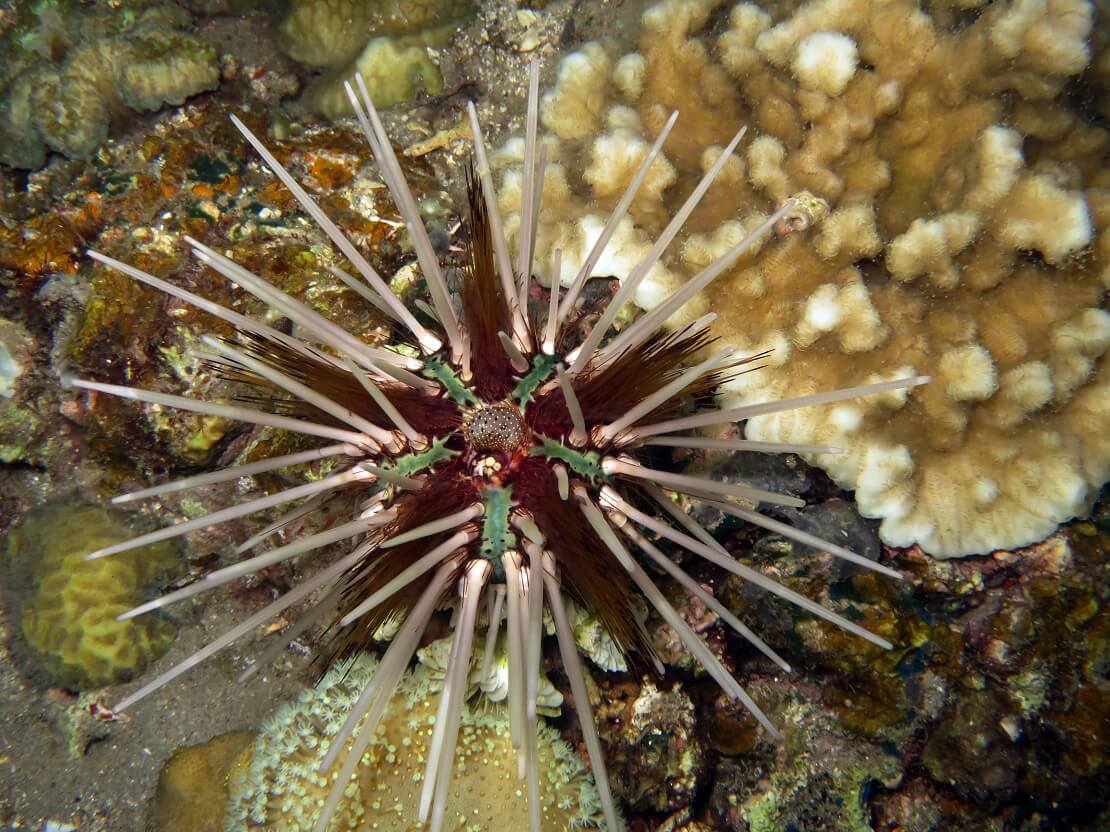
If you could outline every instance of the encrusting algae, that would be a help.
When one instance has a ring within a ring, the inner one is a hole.
[[[676,197],[715,160],[738,125],[749,124],[755,136],[729,163],[687,225],[695,233],[641,285],[635,300],[645,310],[733,245],[789,196],[811,195],[829,214],[798,217],[776,229],[782,240],[749,253],[709,291],[666,313],[682,323],[710,309],[718,316],[712,331],[728,345],[766,355],[767,371],[741,375],[725,385],[725,403],[744,405],[815,392],[822,385],[872,382],[916,371],[938,379],[911,403],[903,393],[752,418],[745,427],[747,439],[832,445],[845,451],[806,456],[854,494],[863,515],[882,519],[881,535],[892,546],[919,544],[933,556],[950,557],[1031,543],[1083,510],[1110,474],[1109,314],[1100,305],[1110,279],[1110,136],[1075,112],[1065,90],[1090,61],[1091,4],[1084,2],[994,4],[975,12],[955,31],[908,0],[818,0],[781,19],[748,2],[733,6],[723,33],[709,25],[723,5],[715,0],[668,0],[645,11],[639,51],[617,57],[595,42],[565,57],[541,110],[550,155],[536,252],[542,279],[551,280],[553,250],[562,249],[560,279],[572,277],[600,232],[604,212],[621,193],[672,108],[680,108],[682,128],[657,160],[594,274],[622,274],[643,255]],[[510,238],[519,226],[521,142],[513,139],[498,156],[506,170],[500,196]]]

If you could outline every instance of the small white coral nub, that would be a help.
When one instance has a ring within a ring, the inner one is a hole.
[[[802,87],[832,96],[840,95],[857,70],[858,56],[856,44],[850,37],[841,33],[819,32],[807,36],[798,46],[791,66]]]

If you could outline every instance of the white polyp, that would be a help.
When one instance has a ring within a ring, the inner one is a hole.
[[[796,207],[795,200],[790,199],[757,228],[710,265],[697,274],[669,296],[657,307],[641,317],[611,341],[598,355],[599,363],[624,351],[634,348],[648,339],[676,312],[688,301],[734,265],[736,261],[784,216]]]
[[[421,326],[390,289],[387,284],[350,241],[304,189],[235,114],[230,116],[233,123],[297,200],[302,207],[315,221],[393,311],[395,317],[405,325],[430,353],[439,347],[438,339]]]
[[[238,578],[309,551],[327,546],[347,538],[354,537],[367,531],[367,523],[359,519],[276,548],[257,556],[214,571],[187,586],[140,605],[117,616],[117,620],[123,621],[169,605],[223,585]]]
[[[621,832],[622,827],[610,789],[603,751],[594,721],[586,683],[586,678],[572,628],[569,623],[557,576],[554,558],[549,554],[545,554],[543,576],[550,609],[554,623],[563,667],[569,682],[603,812],[608,832]]]
[[[564,396],[565,404],[571,418],[573,427],[569,440],[571,444],[580,447],[586,444],[588,437],[582,409],[573,388],[572,383],[565,372],[562,364],[556,366],[557,379]]]
[[[323,774],[327,772],[360,722],[358,733],[316,822],[313,832],[325,832],[367,747],[374,738],[378,724],[401,678],[419,643],[421,637],[454,570],[453,565],[445,565],[433,578],[405,620],[400,630],[391,643],[369,683],[356,703],[343,726],[331,740],[329,750],[317,770]]]
[[[746,127],[742,127],[710,168],[665,229],[656,239],[649,253],[622,281],[619,289],[600,318],[582,343],[579,354],[570,368],[570,374],[574,376],[581,372],[595,355],[606,333],[624,306],[633,296],[639,285],[680,230],[716,177],[732,155],[733,151],[746,132]]]
[[[625,518],[625,522],[615,524],[660,567],[675,579],[690,593],[699,599],[739,634],[788,674],[793,671],[788,663],[758,636],[744,624],[714,596],[706,590],[642,535]]]
[[[392,422],[405,436],[415,450],[420,450],[427,446],[427,438],[414,429],[382,390],[352,361],[345,357],[344,362],[349,370]]]
[[[390,538],[382,543],[382,548],[390,548],[419,539],[443,532],[453,530],[469,522],[482,514],[484,509],[481,503],[477,503],[467,508],[410,529],[405,532]]]
[[[622,500],[610,490],[603,490],[603,498],[632,520],[765,590],[782,598],[884,649],[890,649],[892,644],[807,598],[781,585],[738,561],[703,528],[684,511],[667,498],[665,494],[652,486],[644,488],[662,509],[696,537],[695,539],[650,516],[638,511]]]
[[[147,684],[128,696],[112,709],[118,712],[124,710],[189,670],[209,657],[279,614],[337,578],[366,555],[360,548],[304,581],[281,597],[246,619]]]
[[[576,491],[583,514],[599,536],[629,574],[648,600],[702,666],[730,698],[740,701],[775,741],[783,737],[762,711],[735,679],[721,664],[701,638],[697,635],[667,601],[660,590],[642,569],[620,541],[600,510],[589,498],[584,490]]]
[[[504,232],[494,184],[488,161],[483,135],[473,102],[468,102],[468,114],[474,146],[478,175],[482,190],[503,294],[514,322],[514,336],[525,348],[529,348],[527,310],[522,310],[518,302],[511,260]]]
[[[649,151],[644,157],[637,171],[614,208],[597,240],[584,261],[560,305],[560,319],[564,319],[568,316],[582,289],[640,188],[646,178],[650,168],[660,153],[662,146],[675,124],[678,114],[677,110],[672,112]],[[622,283],[622,290],[628,281],[627,277]],[[615,303],[620,293],[609,304]]]
[[[729,360],[734,352],[730,349],[726,349],[706,360],[684,371],[670,382],[644,399],[628,411],[620,418],[600,429],[600,444],[607,444],[623,431],[673,397],[707,373],[714,371]]]
[[[352,469],[326,478],[289,489],[170,526],[126,541],[96,550],[85,556],[85,560],[92,560],[126,551],[183,535],[195,530],[206,528],[285,503],[337,488],[353,481],[373,479],[370,475],[356,469]]]
[[[392,446],[396,444],[390,432],[370,422],[361,416],[261,361],[211,336],[204,335],[201,339],[204,344],[233,362],[252,371],[277,386],[356,429],[361,431],[378,443],[394,452],[401,449]]]
[[[396,205],[405,222],[434,306],[451,346],[453,358],[457,361],[462,351],[461,331],[458,319],[452,306],[442,271],[419,210],[360,72],[355,79],[362,97],[363,107],[359,107],[349,83],[345,81],[345,87],[357,117]],[[439,349],[429,343],[429,353]]]
[[[730,483],[724,483],[648,468],[634,462],[609,457],[602,460],[602,467],[606,474],[619,474],[639,479],[661,483],[674,490],[682,492],[686,489],[690,489],[774,504],[796,507],[804,506],[805,502],[799,499],[753,487]]]
[[[644,441],[643,445],[698,449],[707,449],[769,453],[805,453],[840,454],[845,452],[842,448],[827,446],[726,439],[681,436],[677,437],[667,436],[655,436]]]
[[[353,444],[341,443],[303,452],[278,456],[245,465],[225,468],[212,472],[179,479],[160,485],[119,495],[111,499],[112,504],[119,504],[181,491],[255,475],[286,467],[343,455],[354,457],[363,455],[361,450]]]
[[[931,380],[929,376],[914,376],[794,398],[707,412],[636,428],[632,435],[639,438],[694,428],[735,422],[766,414],[819,405],[924,384]]]
[[[562,253],[561,249],[555,249],[552,255],[552,271],[553,277],[550,285],[548,314],[542,346],[543,352],[547,355],[554,355],[555,347],[555,340],[558,334],[559,315],[558,317],[560,283],[557,276],[561,273],[561,265]]]
[[[475,536],[473,532],[459,531],[445,542],[434,548],[425,555],[408,566],[400,573],[342,617],[339,622],[340,626],[345,627],[370,612],[406,586],[449,558],[455,551],[468,544]]]

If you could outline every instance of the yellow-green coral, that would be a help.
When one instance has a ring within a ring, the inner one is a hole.
[[[357,71],[363,74],[375,106],[385,107],[411,98],[419,89],[438,94],[442,87],[442,77],[427,48],[444,45],[454,31],[456,22],[474,7],[470,0],[416,0],[404,3],[386,2],[382,0],[295,0],[278,28],[279,44],[296,61],[327,72],[306,89],[304,100],[310,108],[331,118],[337,118],[350,113],[350,106],[342,84]]]
[[[178,749],[165,764],[161,772],[151,809],[151,826],[154,832],[220,832],[224,827],[223,823],[228,799],[228,780],[235,767],[242,765],[248,757],[255,734],[245,731],[236,731],[214,737],[207,742]]]
[[[369,681],[377,660],[364,655],[353,662],[336,666],[317,687],[305,690],[295,702],[282,708],[262,729],[250,764],[231,775],[231,799],[224,826],[228,832],[261,829],[282,832],[311,828],[340,766],[335,765],[328,776],[316,771],[335,734]],[[423,829],[416,817],[427,746],[438,707],[435,680],[423,665],[405,676],[380,725],[376,739],[367,750],[329,830],[398,832]],[[461,830],[515,830],[529,827],[523,786],[516,773],[517,754],[510,744],[507,718],[497,706],[464,708],[445,828]],[[544,777],[541,783],[544,832],[596,826],[601,813],[597,792],[578,755],[559,738],[558,732],[541,722],[538,754]]]
[[[49,148],[74,158],[88,157],[107,137],[111,123],[125,110],[154,110],[166,104],[181,104],[187,97],[215,87],[220,79],[216,48],[184,30],[191,24],[190,14],[178,6],[135,0],[112,9],[91,8],[74,0],[43,0],[36,4],[21,5],[19,19],[0,48],[0,162],[19,167],[39,167]]]
[[[172,546],[163,543],[92,561],[83,560],[88,552],[129,539],[133,535],[120,513],[94,506],[68,503],[49,506],[29,516],[7,537],[11,572],[16,581],[33,581],[33,591],[21,608],[21,632],[44,670],[56,684],[79,689],[108,685],[132,678],[167,649],[173,637],[173,625],[158,615],[117,622],[117,616],[143,601],[142,590],[175,561]]]

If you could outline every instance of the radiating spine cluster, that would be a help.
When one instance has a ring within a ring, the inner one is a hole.
[[[642,447],[827,452],[835,449],[685,436],[683,431],[920,384],[928,379],[914,377],[784,401],[721,410],[711,400],[719,383],[760,357],[708,351],[707,317],[667,335],[662,324],[793,209],[792,202],[663,302],[606,343],[614,320],[683,225],[742,138],[741,129],[687,199],[578,345],[575,322],[583,287],[674,125],[677,113],[667,122],[568,289],[552,285],[544,309],[528,308],[546,152],[537,139],[538,67],[532,65],[528,84],[521,235],[515,271],[502,227],[477,111],[468,105],[477,166],[469,180],[466,260],[459,306],[451,295],[416,204],[361,77],[346,88],[361,128],[408,228],[431,301],[425,325],[390,290],[387,283],[244,124],[233,122],[366,281],[332,270],[401,328],[413,350],[371,346],[201,242],[186,238],[196,258],[295,322],[301,337],[293,337],[99,253],[92,258],[221,318],[236,328],[236,342],[206,337],[203,358],[213,372],[251,387],[238,404],[219,404],[92,381],[69,380],[73,386],[313,436],[332,444],[137,491],[115,499],[126,502],[332,457],[343,461],[331,476],[175,525],[91,554],[92,559],[299,501],[299,505],[236,549],[237,556],[327,503],[356,499],[348,520],[235,563],[124,614],[127,618],[158,609],[270,565],[346,540],[358,539],[351,551],[317,570],[280,598],[119,703],[122,710],[296,603],[309,602],[300,619],[261,656],[254,669],[319,619],[331,616],[336,634],[324,657],[329,661],[369,647],[383,623],[401,621],[372,678],[320,765],[334,782],[315,829],[324,832],[340,806],[353,773],[429,622],[448,597],[454,595],[454,637],[416,816],[436,831],[444,822],[459,724],[472,660],[488,670],[504,620],[509,662],[508,711],[534,832],[542,826],[535,738],[544,605],[550,612],[610,830],[621,828],[563,595],[594,611],[623,652],[660,664],[633,610],[636,594],[646,599],[728,696],[742,702],[772,737],[779,732],[670,604],[630,550],[629,542],[784,670],[788,664],[649,540],[662,537],[880,646],[887,642],[738,562],[671,498],[675,492],[892,578],[898,573],[732,501],[799,506],[797,498],[648,467]]]

